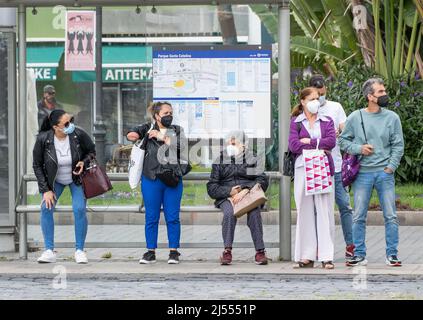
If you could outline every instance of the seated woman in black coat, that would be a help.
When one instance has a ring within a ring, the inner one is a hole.
[[[233,131],[228,136],[226,140],[226,148],[212,166],[212,170],[209,181],[207,184],[207,191],[210,197],[216,200],[215,205],[223,211],[222,232],[225,249],[221,258],[221,265],[229,265],[232,261],[232,247],[237,219],[234,215],[233,206],[229,198],[235,203],[239,202],[242,198],[255,184],[259,183],[265,192],[268,186],[268,179],[264,172],[264,167],[260,170],[257,165],[258,163],[257,159],[247,148],[247,138],[243,131]],[[261,208],[257,207],[247,214],[247,223],[250,230],[256,251],[255,260],[256,264],[265,265],[268,261],[265,252],[265,248],[263,238],[263,230],[261,214]]]

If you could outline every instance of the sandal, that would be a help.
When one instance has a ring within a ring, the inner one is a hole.
[[[294,267],[295,269],[300,268],[313,268],[314,266],[314,261],[310,260],[308,260],[310,261],[306,263],[301,261],[297,262],[298,263],[294,265]]]
[[[323,262],[322,263],[322,268],[327,269],[334,269],[334,265],[332,261],[325,261]]]

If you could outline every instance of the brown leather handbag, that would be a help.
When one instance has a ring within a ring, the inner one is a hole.
[[[233,204],[232,198],[229,198],[233,206],[234,215],[238,218],[258,207],[262,205],[267,201],[267,197],[266,197],[264,192],[259,183],[257,183],[254,187],[250,189],[248,193],[236,204]]]
[[[98,163],[94,157],[90,163],[89,167],[84,171],[81,177],[82,183],[83,188],[86,199],[89,199],[101,195],[105,193],[113,188],[110,180],[105,171]]]

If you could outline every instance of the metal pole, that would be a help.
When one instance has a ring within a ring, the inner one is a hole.
[[[27,214],[26,212],[22,212],[20,213],[19,214],[19,255],[20,259],[27,259],[28,248],[27,229]]]
[[[8,129],[9,127],[8,136],[8,157],[9,179],[9,219],[10,225],[16,226],[17,224],[15,208],[16,200],[18,196],[19,182],[18,176],[19,166],[17,160],[17,154],[19,151],[17,147],[17,125],[18,127],[17,119],[18,111],[17,106],[16,59],[16,48],[17,44],[15,30],[11,29],[10,38],[8,38],[8,70],[7,74],[8,78],[7,81],[8,117]],[[16,19],[17,15],[17,11],[13,8],[13,13]]]
[[[105,130],[105,126],[103,122],[103,114],[102,91],[102,7],[97,5],[96,10],[96,83],[95,98],[96,116],[94,124],[94,130],[93,135],[95,140],[96,148],[97,159],[99,163],[103,166],[105,165],[105,136],[106,132]]]
[[[117,108],[118,128],[118,144],[123,144],[123,116],[122,111],[123,113],[122,106],[122,93],[121,84],[119,81],[117,89]]]
[[[281,156],[288,146],[288,140],[290,120],[290,29],[290,20],[289,1],[285,1],[279,6],[278,33],[278,92],[279,114],[279,170],[282,171],[283,161],[283,157]],[[290,261],[291,257],[291,184],[290,177],[281,176],[279,190],[279,235],[280,247],[279,256],[281,260]]]
[[[18,13],[19,21],[19,73],[19,126],[18,130],[19,138],[19,169],[18,180],[22,185],[22,204],[26,206],[27,200],[27,192],[26,183],[23,178],[27,171],[27,159],[26,155],[27,149],[27,98],[26,94],[27,90],[26,63],[27,62],[26,55],[26,7],[23,5],[19,5]],[[27,259],[26,218],[26,213],[20,217],[20,237],[19,235],[20,258]]]

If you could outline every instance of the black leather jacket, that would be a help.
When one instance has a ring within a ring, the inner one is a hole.
[[[143,170],[142,174],[150,179],[155,180],[156,178],[156,174],[162,171],[164,167],[168,167],[175,171],[178,176],[182,176],[183,175],[179,166],[177,165],[172,166],[171,164],[166,165],[160,164],[159,158],[163,155],[167,157],[173,154],[175,159],[186,159],[188,155],[184,155],[184,152],[187,152],[186,145],[187,147],[187,140],[184,133],[183,128],[177,125],[171,125],[165,134],[171,138],[171,145],[161,150],[166,150],[165,153],[159,152],[160,147],[164,146],[164,142],[160,141],[155,138],[149,139],[147,135],[145,156],[143,166]],[[127,132],[137,132],[142,140],[144,138],[151,127],[151,123],[150,122],[135,127]],[[159,131],[161,131],[156,123],[152,128]],[[170,159],[167,161],[171,163]]]
[[[50,191],[54,191],[54,185],[58,170],[56,150],[54,144],[54,130],[49,130],[38,134],[33,151],[33,167],[38,183],[40,193],[44,193]],[[74,169],[79,160],[84,162],[84,169],[89,166],[91,157],[96,155],[95,145],[87,133],[80,128],[76,127],[74,132],[69,135],[69,139],[72,159],[72,168]],[[81,185],[80,176],[72,175],[73,182]]]
[[[213,164],[209,181],[207,184],[207,191],[210,197],[215,200],[215,206],[218,207],[229,197],[232,187],[239,185],[243,189],[247,188],[250,189],[257,183],[259,183],[264,191],[266,191],[269,183],[268,179],[263,170],[265,169],[259,171],[257,167],[257,159],[253,154],[248,151],[236,157],[229,157],[225,150],[223,151],[218,159]]]

